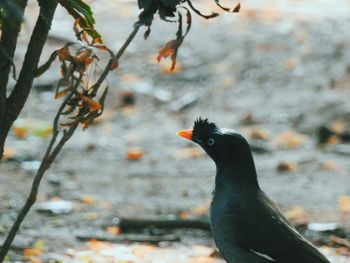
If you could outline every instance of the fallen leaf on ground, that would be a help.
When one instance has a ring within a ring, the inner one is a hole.
[[[85,196],[81,198],[80,197],[80,202],[84,204],[91,205],[97,204],[96,203],[96,198],[91,196]]]
[[[8,159],[16,156],[16,150],[12,148],[5,148],[4,151],[3,155],[3,159],[1,160],[8,160]]]
[[[253,129],[252,131],[251,129],[250,136],[251,138],[256,139],[262,140],[266,140],[268,139],[268,135],[267,131],[260,129]]]
[[[121,232],[121,228],[117,226],[110,226],[106,228],[106,232],[110,234],[117,235],[119,235]]]
[[[340,196],[338,200],[338,204],[339,210],[343,213],[350,213],[350,196],[342,195],[344,196]]]
[[[34,245],[32,248],[27,248],[23,250],[23,254],[24,258],[31,261],[32,262],[41,262],[41,261],[38,257],[42,255],[43,253],[44,247],[44,243],[42,240],[38,240]]]
[[[331,130],[337,133],[340,133],[344,131],[345,129],[345,123],[340,121],[335,121],[331,123]]]
[[[295,170],[297,166],[295,163],[290,162],[286,161],[283,161],[279,163],[277,167],[277,171],[280,172],[290,172]]]
[[[28,133],[28,128],[22,127],[13,127],[13,132],[16,137],[20,139],[22,139],[26,137],[27,137]]]
[[[127,155],[127,159],[132,160],[137,160],[141,159],[144,155],[144,153],[141,148],[132,148],[128,150]]]
[[[339,169],[339,167],[337,166],[338,165],[330,161],[323,161],[325,162],[321,163],[321,168],[325,170],[332,171],[338,171]]]
[[[306,213],[302,207],[300,206],[294,206],[290,208],[284,213],[287,219],[296,223],[296,222],[299,224],[306,224],[308,221],[308,217]]]
[[[308,137],[305,135],[299,134],[293,131],[285,131],[277,136],[275,139],[275,143],[279,146],[283,148],[292,148],[290,149],[298,148],[301,146],[306,139]]]

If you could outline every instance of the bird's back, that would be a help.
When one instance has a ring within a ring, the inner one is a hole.
[[[228,187],[221,187],[220,191],[216,191],[213,197],[211,208],[211,222],[214,239],[218,248],[228,262],[250,262],[249,260],[241,261],[237,261],[237,257],[244,255],[243,260],[251,255],[257,258],[255,262],[305,263],[330,263],[314,246],[301,236],[290,224],[280,212],[275,204],[258,188],[255,190],[249,187],[238,186],[240,187],[226,186]]]

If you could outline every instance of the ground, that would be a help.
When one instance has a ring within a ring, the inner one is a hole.
[[[39,203],[53,198],[73,202],[72,212],[62,215],[49,215],[32,209],[25,221],[13,245],[20,249],[31,246],[38,240],[43,240],[45,253],[63,254],[69,249],[85,246],[75,238],[82,234],[93,233],[113,224],[116,217],[167,218],[205,216],[213,187],[215,171],[214,163],[194,144],[183,140],[175,135],[178,130],[191,127],[194,120],[200,116],[209,118],[220,126],[235,129],[245,135],[252,144],[262,146],[264,153],[253,152],[261,186],[293,220],[301,216],[309,222],[335,222],[346,228],[350,227],[347,198],[350,194],[350,146],[333,136],[323,145],[319,145],[318,131],[322,125],[340,132],[349,128],[350,38],[348,31],[350,24],[349,12],[350,6],[345,0],[333,5],[323,1],[261,1],[243,2],[240,14],[224,14],[210,22],[194,15],[192,28],[178,54],[178,65],[174,73],[169,74],[169,60],[158,64],[156,58],[158,49],[175,35],[177,25],[156,20],[148,41],[143,40],[142,31],[129,48],[120,63],[120,68],[108,78],[109,92],[106,111],[96,125],[84,131],[78,130],[46,175],[40,190]],[[10,159],[1,163],[0,169],[0,240],[7,232],[26,197],[36,168],[47,146],[46,130],[52,120],[60,101],[53,98],[55,84],[60,76],[57,64],[51,70],[36,81],[28,102],[15,127],[23,127],[27,134],[10,133],[6,146]],[[136,1],[113,1],[90,1],[96,14],[97,26],[108,46],[115,50],[120,47],[130,31],[138,13]],[[57,14],[42,60],[67,41],[73,40],[72,22],[61,9]],[[36,12],[35,2],[31,1],[16,60],[20,63]],[[178,246],[198,244],[213,246],[208,233],[180,232],[182,238]],[[177,100],[186,95],[195,100],[184,109],[176,109]],[[133,93],[136,104],[126,107],[121,105],[126,93]],[[126,155],[135,149],[145,154],[139,160],[129,160]],[[205,1],[199,7],[208,14],[214,6]],[[21,251],[11,251],[11,258],[20,258]],[[334,262],[348,262],[335,257]],[[44,130],[44,135],[34,130]]]

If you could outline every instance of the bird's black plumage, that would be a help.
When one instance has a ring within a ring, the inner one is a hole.
[[[309,242],[298,233],[282,214],[277,207],[259,187],[253,159],[248,142],[238,133],[232,130],[219,128],[213,123],[205,119],[198,119],[194,124],[192,132],[192,140],[200,145],[216,163],[217,171],[210,214],[212,231],[215,242],[220,252],[229,263],[266,263],[270,262],[285,263],[330,263],[327,259]]]

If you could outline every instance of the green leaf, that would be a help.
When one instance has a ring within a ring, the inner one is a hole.
[[[90,6],[83,1],[81,0],[59,0],[60,5],[64,7],[71,16],[75,19],[79,19],[80,24],[83,29],[88,28],[86,32],[88,34],[93,38],[99,38],[101,37],[99,33],[95,30],[94,26],[95,24],[95,20]]]

